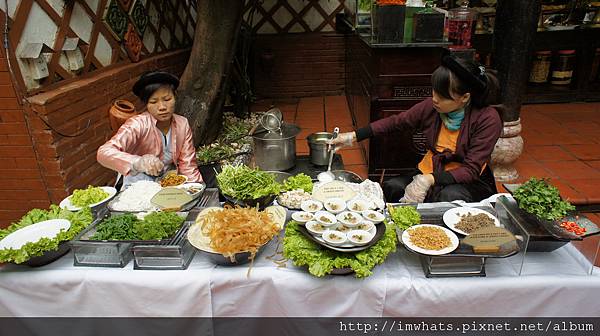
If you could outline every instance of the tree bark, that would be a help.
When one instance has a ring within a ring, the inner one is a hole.
[[[182,75],[177,100],[177,111],[188,119],[194,136],[194,142],[196,146],[213,141],[218,135],[222,121],[222,107],[225,96],[226,78],[231,67],[231,61],[235,51],[236,42],[242,20],[244,1],[236,0],[202,0],[198,2],[198,13],[193,46],[188,63]]]
[[[533,41],[536,34],[537,24],[541,8],[540,0],[504,0],[497,3],[494,37],[495,50],[494,59],[501,88],[500,99],[502,106],[502,117],[505,122],[519,120],[520,110],[527,85],[530,56],[533,49]]]

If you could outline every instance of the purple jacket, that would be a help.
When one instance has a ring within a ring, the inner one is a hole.
[[[500,116],[496,109],[488,106],[482,109],[476,109],[466,110],[465,118],[462,122],[457,143],[456,153],[439,153],[435,148],[442,121],[438,113],[433,107],[432,99],[428,98],[412,107],[406,111],[371,123],[368,127],[357,130],[357,137],[358,141],[371,136],[376,136],[403,130],[419,130],[423,132],[427,140],[426,142],[427,148],[433,152],[434,176],[437,184],[470,183],[478,180],[484,164],[488,163],[496,143],[501,134],[503,126]],[[447,172],[443,170],[444,164],[449,162],[460,162],[461,166]]]

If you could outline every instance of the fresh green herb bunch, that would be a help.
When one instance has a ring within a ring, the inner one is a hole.
[[[221,160],[231,156],[235,153],[235,149],[228,145],[217,142],[212,144],[199,147],[196,154],[198,163],[201,164],[205,164]]]
[[[284,257],[291,259],[296,266],[308,266],[309,273],[317,277],[321,277],[331,273],[335,268],[352,268],[358,278],[366,277],[372,275],[372,269],[377,265],[383,263],[389,254],[396,251],[396,247],[397,239],[393,224],[386,224],[385,232],[382,238],[372,246],[359,252],[353,253],[344,253],[322,248],[299,231],[299,224],[294,221],[289,221],[286,226],[283,248]]]
[[[41,238],[40,241],[27,243],[17,250],[11,249],[6,249],[0,250],[0,262],[13,262],[18,264],[26,261],[33,257],[43,255],[46,251],[57,250],[60,243],[64,241],[68,241],[72,239],[93,221],[93,216],[89,207],[85,207],[81,210],[77,212],[72,212],[52,204],[48,210],[36,209],[32,209],[17,222],[4,229],[0,229],[0,240],[4,238],[9,234],[30,225],[47,220],[56,219],[66,219],[70,221],[71,225],[69,229],[65,231],[61,231],[53,238]]]
[[[94,240],[135,240],[136,236],[133,229],[135,223],[139,222],[139,220],[134,214],[124,214],[110,217],[98,224],[96,233],[89,239]]]
[[[388,210],[391,219],[399,228],[404,230],[416,224],[420,224],[421,220],[421,217],[414,206],[399,206],[395,207],[389,206]]]
[[[180,228],[185,219],[173,212],[154,212],[144,217],[144,220],[139,222],[134,225],[134,230],[139,240],[154,240],[167,238],[173,236],[178,229]]]
[[[222,193],[237,200],[252,200],[271,195],[278,195],[281,189],[281,185],[276,182],[274,175],[256,168],[252,169],[244,165],[225,165],[220,173],[216,175],[217,182]]]
[[[558,189],[550,184],[544,179],[531,178],[517,189],[513,194],[514,198],[518,201],[519,207],[525,211],[545,220],[556,220],[565,216],[567,212],[576,209],[570,203],[561,199]]]
[[[303,189],[305,192],[310,193],[312,192],[313,186],[312,178],[304,173],[302,173],[292,176],[286,179],[282,188],[287,191],[298,189]]]
[[[185,219],[175,213],[169,212],[154,212],[145,216],[143,220],[138,219],[135,215],[131,214],[118,215],[110,217],[98,224],[96,233],[89,239],[94,240],[158,240],[171,237],[180,227]]]
[[[244,119],[240,119],[231,117],[229,118],[225,118],[223,126],[223,131],[220,137],[220,141],[227,143],[235,142],[244,144],[250,142],[248,135],[252,127],[250,122]]]

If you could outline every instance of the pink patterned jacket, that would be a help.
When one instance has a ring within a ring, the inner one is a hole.
[[[100,147],[97,152],[97,161],[104,166],[119,172],[126,177],[130,172],[132,163],[139,157],[147,154],[151,154],[163,159],[163,150],[162,133],[156,126],[157,121],[149,112],[144,112],[127,120],[112,138]],[[171,125],[171,150],[173,161],[180,174],[187,176],[189,182],[202,182],[202,177],[197,167],[195,149],[193,143],[191,130],[187,119],[174,113]]]

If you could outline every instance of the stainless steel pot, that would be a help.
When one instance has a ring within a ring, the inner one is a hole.
[[[329,152],[327,146],[327,140],[332,138],[333,134],[329,132],[317,132],[311,134],[306,138],[308,142],[310,150],[310,160],[312,164],[319,165],[327,165],[329,158]]]
[[[253,135],[254,153],[255,161],[258,167],[263,170],[272,170],[276,171],[287,170],[295,166],[296,158],[296,137],[301,130],[297,125],[282,123],[281,128],[281,134],[278,132],[269,132],[259,128]]]

